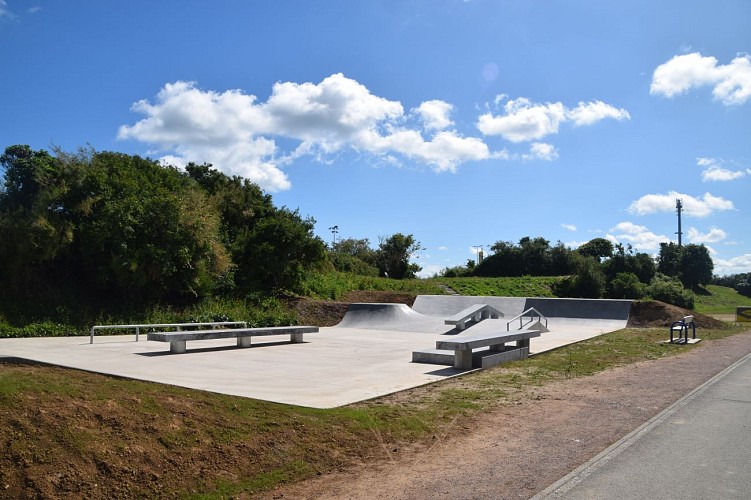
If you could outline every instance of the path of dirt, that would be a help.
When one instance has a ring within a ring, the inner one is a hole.
[[[457,421],[450,436],[437,440],[431,447],[399,454],[399,458],[388,462],[364,465],[354,469],[324,476],[269,493],[265,498],[392,499],[460,499],[481,498],[514,499],[531,497],[636,428],[680,398],[751,351],[751,331],[712,342],[676,356],[619,367],[590,377],[562,381],[540,388],[536,398],[486,413],[472,422]]]

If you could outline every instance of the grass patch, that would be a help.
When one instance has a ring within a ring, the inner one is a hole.
[[[735,314],[737,306],[751,306],[751,297],[747,297],[740,294],[732,288],[728,287],[713,285],[709,285],[695,294],[694,311],[704,314]]]
[[[555,297],[552,291],[553,284],[561,281],[562,277],[550,277],[524,276],[522,277],[510,277],[488,278],[475,277],[463,278],[433,278],[431,281],[449,286],[461,295],[480,296],[523,297]]]
[[[375,291],[389,291],[414,294],[420,294],[439,295],[445,293],[433,280],[414,279],[398,280],[379,277],[372,277],[334,271],[323,273],[310,273],[303,284],[307,295],[313,298],[325,300],[339,300],[348,292],[356,290]]]

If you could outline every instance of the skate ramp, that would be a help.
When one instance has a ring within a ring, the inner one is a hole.
[[[335,328],[342,328],[366,330],[399,331],[443,334],[453,330],[453,326],[444,324],[443,317],[428,316],[416,311],[405,304],[393,303],[352,303],[349,307],[343,319]]]
[[[486,304],[493,307],[503,313],[505,318],[509,319],[521,313],[525,310],[524,306],[527,298],[507,297],[472,296],[431,295],[418,295],[412,307],[412,308],[423,315],[444,318],[449,317],[475,304]]]

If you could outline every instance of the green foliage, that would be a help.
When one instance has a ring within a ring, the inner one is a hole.
[[[554,290],[557,296],[562,297],[585,298],[600,298],[604,295],[606,281],[605,276],[598,262],[595,258],[591,257],[578,256],[575,260],[575,264],[576,274],[566,278],[558,283]]]
[[[708,250],[704,245],[689,244],[683,247],[680,258],[680,267],[681,265],[680,279],[686,288],[695,289],[700,285],[705,285],[711,282],[714,265]]]
[[[322,240],[313,235],[315,221],[311,218],[304,218],[296,211],[274,207],[271,197],[263,193],[258,186],[240,177],[229,177],[206,164],[198,165],[191,163],[186,168],[189,176],[201,185],[212,198],[220,213],[221,219],[221,238],[229,251],[235,268],[231,285],[236,287],[238,292],[244,293],[263,292],[278,294],[288,291],[300,293],[306,272],[322,264],[325,258],[325,246]]]
[[[619,244],[614,247],[614,251],[609,259],[602,263],[602,267],[608,282],[614,280],[619,273],[630,273],[636,275],[640,282],[646,284],[650,283],[655,274],[656,270],[654,261],[651,256],[645,253],[634,253],[633,249],[630,244],[624,246]]]
[[[434,280],[411,279],[407,280],[396,280],[379,277],[371,277],[333,271],[335,272],[315,272],[307,274],[304,284],[305,294],[311,297],[326,300],[339,300],[347,293],[354,290],[389,291],[413,294],[421,294],[440,295],[444,293]]]
[[[376,264],[382,275],[386,276],[393,279],[411,279],[416,277],[416,275],[422,268],[417,264],[410,262],[422,248],[421,244],[415,240],[414,235],[405,235],[401,233],[397,233],[382,240],[376,253]]]
[[[491,248],[492,254],[484,259],[482,263],[478,264],[472,273],[476,276],[491,277],[508,276],[559,276],[571,274],[574,264],[573,252],[560,242],[552,248],[546,239],[539,237],[533,238],[525,237],[520,239],[518,245],[507,241],[498,241]]]
[[[7,149],[0,162],[7,169],[0,197],[0,273],[9,285],[7,292],[33,300],[50,299],[48,289],[61,289],[64,282],[67,293],[94,298],[101,294],[133,301],[184,300],[204,296],[212,290],[215,282],[228,268],[225,252],[219,243],[218,216],[198,186],[176,170],[142,158],[114,153],[98,153],[83,150],[74,155],[58,152],[55,158],[43,151],[33,152],[26,146],[12,146]]]
[[[735,288],[738,293],[742,295],[747,297],[751,297],[751,283],[748,281],[744,280],[737,283],[736,288]]]
[[[694,305],[694,294],[689,290],[685,289],[679,279],[671,277],[658,273],[655,276],[647,289],[647,295],[653,299],[689,309],[693,309]]]
[[[456,278],[443,277],[430,279],[437,283],[445,284],[462,295],[473,296],[529,297],[554,297],[553,288],[563,278],[555,277],[523,276],[525,277],[509,277],[487,278],[476,277]]]
[[[646,287],[634,273],[618,273],[607,285],[607,297],[615,299],[639,299],[643,298],[646,292]]]
[[[251,294],[276,294],[299,291],[306,274],[324,262],[324,243],[313,235],[314,221],[286,208],[277,208],[258,186],[238,177],[229,177],[205,165],[189,165],[186,173],[137,156],[83,149],[72,155],[56,149],[54,157],[45,151],[33,151],[27,146],[10,146],[0,158],[4,172],[0,194],[0,302],[4,315],[16,324],[27,324],[49,319],[77,324],[100,317],[102,311],[121,317],[125,314],[142,315],[147,308],[160,304],[183,306],[211,296]]]
[[[689,244],[680,247],[674,243],[661,243],[657,266],[657,271],[665,275],[679,278],[686,288],[696,289],[700,285],[709,284],[712,280],[713,262],[706,247],[702,245]]]
[[[613,255],[614,247],[611,241],[604,238],[595,238],[580,246],[577,250],[580,255],[592,257],[600,261],[604,258],[608,258]]]

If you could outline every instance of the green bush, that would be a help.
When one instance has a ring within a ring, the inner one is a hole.
[[[639,299],[643,298],[646,292],[644,284],[640,282],[639,278],[636,274],[628,272],[629,273],[618,273],[615,277],[607,286],[607,297],[615,299]]]
[[[599,264],[594,258],[581,256],[575,259],[576,275],[565,278],[554,287],[554,291],[558,297],[591,298],[601,298],[605,290],[605,276]]]
[[[686,289],[678,278],[672,278],[660,273],[658,273],[653,279],[647,289],[647,295],[653,299],[689,309],[693,309],[694,305],[694,295],[691,291]]]

